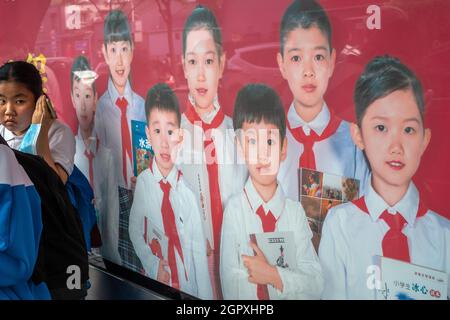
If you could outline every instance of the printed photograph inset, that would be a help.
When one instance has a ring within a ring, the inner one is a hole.
[[[322,198],[337,200],[342,200],[342,178],[343,177],[335,175],[325,174],[323,176],[323,189]]]
[[[301,196],[318,197],[319,199],[322,195],[323,173],[316,171],[308,169],[301,169],[301,179],[300,192]]]
[[[343,202],[347,202],[352,201],[358,198],[359,194],[359,182],[358,180],[344,177],[342,177],[342,185],[343,195],[342,193],[343,198]]]

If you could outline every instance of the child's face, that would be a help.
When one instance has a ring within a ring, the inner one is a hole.
[[[155,160],[159,169],[165,178],[169,174],[173,167],[180,144],[182,140],[181,130],[179,129],[179,125],[176,113],[174,112],[157,109],[153,109],[150,113],[148,120],[148,125],[146,128],[146,132],[147,138],[152,146],[155,154]]]
[[[20,83],[12,81],[2,81],[0,84],[0,123],[16,135],[21,135],[26,132],[31,124],[32,118],[35,108],[35,98],[33,93],[24,85]]]
[[[212,110],[214,98],[216,97],[220,79],[223,73],[225,56],[219,56],[216,45],[211,32],[205,29],[200,29],[189,32],[186,41],[186,51],[185,55],[182,59],[183,63],[184,74],[188,84],[189,90],[195,101],[196,107],[201,109],[206,112]]]
[[[107,45],[102,47],[103,54],[105,61],[108,65],[112,80],[115,86],[122,94],[129,76],[131,68],[131,63],[133,59],[133,47],[129,41],[118,41],[114,42],[110,42]]]
[[[244,122],[242,128],[237,136],[239,149],[245,159],[252,181],[256,184],[266,186],[276,182],[280,164],[286,157],[287,142],[286,138],[282,141],[280,138],[279,128],[275,125],[262,121],[259,123],[252,123]]]
[[[75,108],[80,128],[84,130],[89,129],[92,125],[94,118],[96,107],[97,96],[94,92],[91,84],[87,84],[82,81],[78,80],[74,80],[73,84],[71,97],[74,108]]]
[[[334,48],[330,54],[329,44],[327,38],[318,27],[313,26],[308,29],[298,28],[291,31],[287,37],[284,48],[283,57],[279,52],[277,57],[279,68],[282,74],[283,78],[287,80],[291,91],[294,97],[294,102],[296,107],[309,108],[316,108],[320,110],[323,104],[323,97],[327,89],[328,82],[333,73],[335,62],[335,53]]]
[[[429,142],[431,134],[429,129],[424,130],[423,124],[417,104],[411,90],[398,90],[372,103],[367,109],[359,129],[354,123],[352,127],[352,136],[357,146],[364,150],[372,169],[372,182],[375,187],[400,187],[407,188],[420,163],[421,157]]]

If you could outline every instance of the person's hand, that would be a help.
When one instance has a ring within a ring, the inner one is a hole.
[[[130,186],[133,193],[134,193],[136,186],[137,178],[135,176],[131,176],[133,177],[130,177]]]
[[[36,149],[38,154],[43,157],[50,166],[58,173],[58,169],[51,156],[51,153],[49,145],[48,134],[50,128],[53,122],[53,120],[47,108],[45,99],[46,99],[45,95],[41,95],[38,99],[36,103],[36,107],[34,112],[32,116],[32,124],[40,124],[41,126],[38,137],[36,143]]]
[[[168,267],[168,262],[165,260],[160,260],[158,269],[157,280],[163,283],[168,285],[169,283],[170,276],[169,272],[164,268],[167,267]]]
[[[212,255],[210,254],[212,254],[213,250],[210,244],[209,240],[207,240],[207,255],[208,257]]]
[[[249,275],[248,280],[250,283],[257,284],[265,285],[270,284],[275,286],[276,278],[279,277],[276,267],[269,264],[264,254],[257,245],[250,241],[250,247],[254,250],[255,256],[242,255],[243,263],[247,269]]]
[[[45,95],[41,95],[38,99],[36,103],[36,107],[34,112],[32,116],[32,124],[41,124],[41,131],[44,130],[48,131],[48,130],[53,122],[54,119],[52,119],[51,115],[47,107],[46,101],[46,97]]]

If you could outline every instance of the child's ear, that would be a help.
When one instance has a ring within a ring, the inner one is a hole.
[[[183,54],[181,57],[182,60],[180,61],[182,61],[183,71],[185,79],[187,79],[186,65],[185,64],[186,62]]]
[[[219,73],[219,79],[221,79],[223,75],[224,70],[226,63],[226,54],[224,51],[221,55],[220,59],[220,63],[219,68],[220,68]]]
[[[102,47],[102,54],[107,65],[109,65],[109,58],[107,52],[106,44],[103,44]]]
[[[130,42],[130,64],[132,63],[134,55],[134,46],[132,42]]]
[[[237,133],[235,135],[235,141],[237,148],[238,155],[243,159],[245,158],[244,153],[243,147],[241,142],[240,135],[241,134]]]
[[[283,78],[286,79],[286,75],[283,62],[283,57],[279,51],[277,54],[277,60],[278,66]]]
[[[71,101],[74,109],[76,110],[76,107],[73,95],[73,92],[71,92],[70,97],[71,97]]]
[[[152,145],[152,143],[151,139],[149,126],[148,125],[145,127],[145,131],[147,139],[150,145]]]
[[[281,150],[281,162],[285,160],[287,156],[287,149],[288,145],[287,138],[286,136],[283,140],[283,142]]]
[[[423,154],[426,150],[428,146],[431,139],[431,129],[427,128],[424,131],[424,137],[422,145],[421,156],[423,155]]]
[[[352,139],[355,144],[360,150],[364,150],[365,147],[361,131],[358,125],[354,123],[351,123],[350,127],[350,131]]]
[[[180,128],[176,131],[178,131],[178,143],[176,144],[181,145],[183,143],[184,137],[184,130],[181,128]]]
[[[330,78],[333,74],[335,68],[336,56],[336,51],[333,47],[331,54],[330,61],[330,72],[329,76]]]

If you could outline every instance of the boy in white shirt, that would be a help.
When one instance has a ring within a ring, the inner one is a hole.
[[[118,251],[118,229],[113,227],[118,225],[119,200],[117,186],[117,178],[111,151],[101,143],[95,130],[95,123],[94,119],[96,108],[97,98],[97,94],[95,86],[95,75],[91,69],[87,58],[83,56],[79,56],[73,61],[71,72],[71,99],[76,112],[79,126],[78,133],[75,137],[76,147],[75,160],[75,164],[89,181],[94,192],[99,230],[101,235],[101,252],[104,257],[118,264],[122,263]]]
[[[412,71],[395,58],[385,56],[376,58],[369,63],[356,83],[354,96],[357,124],[352,124],[352,137],[359,148],[364,151],[372,170],[370,181],[366,187],[365,196],[355,201],[332,208],[325,219],[319,253],[325,280],[324,299],[374,299],[377,292],[368,285],[369,269],[374,263],[374,256],[382,256],[450,273],[450,225],[449,220],[428,209],[411,179],[420,165],[420,160],[430,140],[430,130],[424,128],[424,102],[421,84]]]
[[[225,210],[222,231],[220,269],[224,299],[318,299],[322,291],[323,281],[319,261],[311,241],[312,235],[305,213],[300,203],[286,198],[277,178],[280,162],[285,159],[287,147],[285,117],[279,97],[273,90],[263,85],[256,84],[244,87],[237,95],[234,111],[233,122],[237,135],[237,144],[246,161],[250,176],[241,192],[230,199]],[[254,244],[250,242],[250,233],[275,232],[291,231],[294,235],[296,252],[295,257],[297,266],[293,268],[283,268],[269,264],[261,250]],[[268,285],[268,295],[264,293],[263,285]],[[255,255],[250,254],[253,250]]]
[[[167,84],[156,84],[148,93],[146,103],[146,112],[148,119],[148,124],[146,130],[147,137],[153,148],[155,155],[151,161],[150,168],[145,170],[138,176],[133,204],[131,210],[129,228],[130,237],[135,250],[143,265],[146,274],[150,277],[185,292],[203,299],[212,299],[212,290],[208,270],[206,251],[206,244],[201,223],[200,211],[194,193],[190,190],[185,182],[181,173],[174,164],[177,151],[182,141],[182,136],[179,129],[181,117],[176,96]],[[150,232],[147,220],[168,238],[167,253],[161,252],[154,247],[164,248],[164,244],[147,236]]]
[[[118,223],[111,227],[119,230],[119,240],[118,249],[123,265],[135,271],[141,271],[142,267],[139,260],[133,250],[128,234],[128,228],[129,212],[132,202],[135,179],[133,172],[133,164],[131,138],[131,120],[146,121],[145,116],[144,100],[132,90],[129,78],[134,49],[130,27],[126,16],[121,10],[112,10],[105,19],[104,28],[104,45],[102,49],[103,55],[110,71],[107,90],[99,100],[95,117],[95,129],[102,144],[112,151],[115,167],[120,174],[118,174],[118,186],[120,212],[116,212],[120,218],[108,222],[108,224]]]
[[[329,81],[333,73],[336,59],[336,52],[331,45],[331,24],[324,9],[315,0],[296,0],[286,10],[282,19],[280,30],[280,51],[277,55],[278,64],[282,75],[287,81],[294,98],[287,114],[287,134],[288,146],[286,160],[282,163],[278,177],[287,196],[294,200],[299,200],[298,169],[302,167],[336,175],[359,179],[362,188],[368,175],[368,169],[363,155],[353,143],[350,134],[350,126],[348,122],[340,119],[324,100]]]

